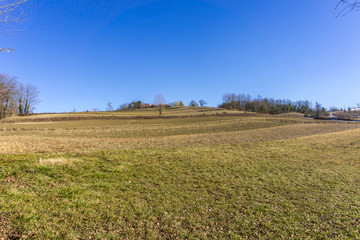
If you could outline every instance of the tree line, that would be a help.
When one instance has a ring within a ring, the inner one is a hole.
[[[322,104],[317,103],[313,106],[311,102],[307,100],[292,101],[287,99],[283,99],[263,98],[260,96],[253,98],[248,94],[243,94],[227,93],[223,95],[223,103],[218,106],[230,110],[234,110],[264,113],[272,114],[276,114],[292,112],[297,112],[302,113],[306,115],[313,115],[316,117],[326,114],[326,109],[320,105]]]
[[[223,102],[217,107],[229,110],[235,110],[247,112],[255,112],[267,114],[277,114],[293,112],[303,113],[306,116],[320,117],[323,116],[328,115],[327,110],[321,104],[317,102],[313,105],[310,101],[304,100],[292,101],[288,99],[283,99],[265,98],[258,96],[255,98],[248,94],[227,93],[223,95]],[[120,105],[117,110],[135,110],[151,108],[156,108],[163,109],[161,108],[182,107],[186,105],[181,101],[175,101],[171,103],[167,103],[162,95],[158,93],[155,97],[154,103],[146,103],[140,100]],[[203,107],[207,105],[206,100],[198,100],[200,101],[191,100],[188,104],[188,106],[195,107]],[[112,104],[109,102],[106,110],[111,111],[113,110]],[[161,109],[160,114],[161,116]]]
[[[21,83],[14,77],[4,74],[0,74],[0,118],[3,118],[11,116],[20,116],[29,115],[33,110],[35,105],[39,102],[38,99],[39,93],[36,87],[29,84],[25,85]]]
[[[146,103],[140,100],[132,101],[131,103],[127,103],[121,104],[117,110],[124,110],[122,111],[131,110],[135,110],[153,108],[158,108],[160,109],[165,108],[179,107],[183,107],[186,105],[181,101],[174,101],[168,104],[162,94],[157,94],[154,99],[153,103]],[[188,106],[196,107],[198,106],[205,107],[208,103],[204,100],[202,99],[198,101],[192,100],[188,103]],[[111,102],[108,102],[107,104],[106,111],[110,111],[114,110]]]

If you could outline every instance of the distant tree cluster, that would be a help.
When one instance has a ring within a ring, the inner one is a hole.
[[[119,110],[137,110],[142,109],[153,108],[156,106],[154,105],[150,105],[152,104],[145,103],[140,100],[136,101],[134,101],[128,104],[124,104],[120,106]]]
[[[140,100],[133,101],[130,103],[121,104],[117,110],[127,111],[128,110],[137,110],[144,109],[155,108],[159,109],[159,114],[161,115],[163,109],[168,108],[174,108],[183,107],[186,105],[181,101],[175,101],[171,103],[166,103],[166,101],[162,94],[157,94],[154,99],[154,103],[146,103]],[[197,107],[200,105],[201,107],[205,107],[208,103],[204,100],[199,100],[199,103],[194,100],[193,100],[187,105],[190,106]],[[112,107],[111,103],[107,103],[107,108],[105,108],[109,111]]]
[[[208,104],[207,103],[205,100],[201,99],[200,101],[199,99],[199,102],[194,101],[196,100],[191,100],[188,106],[196,107],[201,106],[199,107],[204,107]]]
[[[0,74],[0,118],[3,118],[11,116],[22,116],[30,114],[33,111],[34,107],[38,102],[38,97],[39,93],[36,87],[32,85],[24,85],[17,81],[16,77],[11,77],[5,74]]]
[[[174,107],[184,107],[184,103],[181,101],[174,101],[171,105]]]
[[[160,105],[150,104],[152,103],[146,103],[140,100],[136,101],[132,101],[131,103],[125,103],[120,105],[117,109],[118,110],[126,111],[129,110],[139,110],[143,109],[156,108],[160,107]],[[165,104],[163,104],[162,107],[167,108],[167,107],[171,107],[171,105]],[[108,111],[108,108],[107,109]]]
[[[287,99],[283,99],[263,98],[259,95],[257,98],[253,98],[248,94],[244,94],[226,93],[223,97],[223,103],[219,107],[231,110],[247,111],[252,112],[266,113],[273,114],[277,114],[291,112],[295,112],[304,113],[305,115],[314,114],[314,113],[318,116],[326,113],[326,109],[322,107],[319,103],[316,103],[314,108],[312,107],[312,103],[306,100],[292,101]]]

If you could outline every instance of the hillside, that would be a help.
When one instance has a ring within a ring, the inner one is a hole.
[[[138,110],[118,111],[104,112],[100,111],[96,112],[82,112],[60,113],[55,113],[33,114],[29,116],[19,116],[3,119],[2,118],[2,122],[6,123],[17,122],[24,122],[31,121],[35,122],[50,121],[57,121],[80,120],[103,120],[126,119],[144,119],[167,118],[177,118],[209,116],[217,116],[227,114],[237,116],[245,115],[243,112],[227,110],[219,108],[207,107],[182,107],[180,108],[169,108],[162,110],[161,116],[158,109],[144,109]],[[253,113],[247,113],[247,115],[256,115]]]

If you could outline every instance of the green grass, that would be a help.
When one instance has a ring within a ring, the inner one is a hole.
[[[177,134],[184,138],[193,139],[192,133],[183,130],[192,127],[198,136],[212,139],[208,132],[200,129],[204,125],[214,133],[213,140],[200,141],[196,144],[177,144],[140,146],[129,149],[114,148],[104,151],[101,146],[90,151],[76,151],[72,148],[64,152],[54,151],[0,155],[0,237],[44,239],[152,239],[159,238],[174,239],[178,238],[203,239],[225,238],[238,239],[305,239],[330,239],[360,238],[359,226],[360,212],[360,133],[358,125],[326,124],[313,121],[303,124],[297,120],[269,119],[276,125],[263,126],[264,118],[233,118],[199,119],[155,120],[143,120],[128,131],[145,133],[147,127],[154,138],[160,138],[172,142],[176,141],[172,133],[160,134],[152,128],[167,130],[180,125],[182,129]],[[90,121],[87,126],[72,122],[58,122],[55,128],[59,135],[66,134],[70,123],[75,134],[85,129],[96,130],[94,125],[115,131],[128,123],[103,121],[101,126]],[[6,125],[1,133],[10,132],[21,138],[29,130],[39,139],[43,138],[44,127],[33,125],[27,130],[7,130],[13,127]],[[277,136],[241,141],[241,136],[253,135],[275,131],[277,129],[286,129],[276,132]],[[258,124],[258,128],[240,129],[234,122],[239,125],[246,120],[250,126]],[[230,143],[225,140],[229,134],[241,135]],[[97,141],[107,141],[111,138],[118,139],[117,135],[110,137],[106,134]],[[218,125],[217,131],[208,126]],[[79,134],[78,139],[88,138]],[[130,133],[125,139],[132,139]],[[313,124],[315,128],[306,127]]]

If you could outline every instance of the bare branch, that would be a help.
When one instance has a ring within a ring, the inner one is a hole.
[[[341,16],[345,16],[346,15],[350,12],[355,11],[359,11],[360,9],[360,0],[340,0],[336,6],[334,11],[337,17]]]
[[[26,19],[26,15],[24,6],[27,1],[28,3],[28,0],[0,0],[0,31],[3,32],[8,32],[11,27],[10,25],[13,23],[20,23],[22,22]]]

